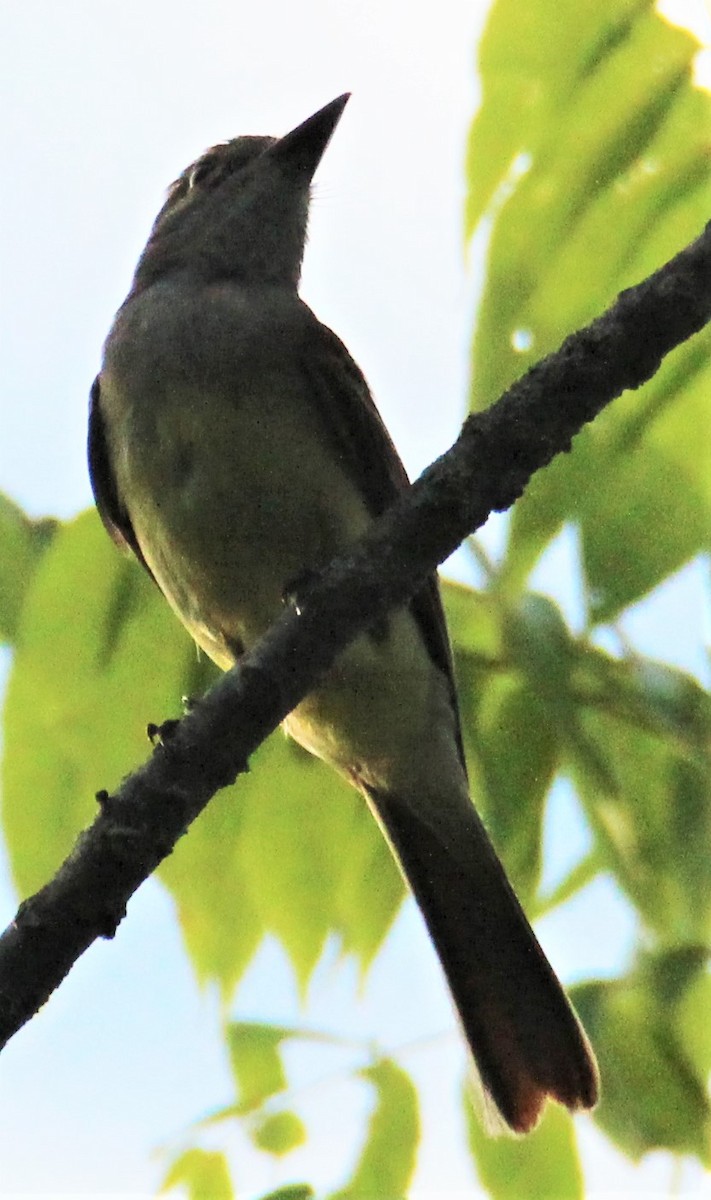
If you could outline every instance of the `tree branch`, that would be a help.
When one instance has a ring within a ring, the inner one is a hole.
[[[339,652],[362,631],[409,598],[440,563],[495,510],[504,510],[520,496],[533,473],[570,448],[572,437],[625,389],[638,387],[655,373],[664,355],[711,319],[711,223],[700,238],[639,286],[622,293],[607,314],[576,334],[519,380],[489,410],[469,417],[454,447],[430,467],[346,557],[342,557],[317,577],[300,610],[288,609],[256,647],[176,726],[171,736],[112,796],[99,792],[100,812],[51,882],[19,908],[15,919],[0,939],[0,1047],[42,1006],[81,954],[98,936],[112,937],[132,894],[166,856],[215,792],[245,770],[249,756],[324,675]]]

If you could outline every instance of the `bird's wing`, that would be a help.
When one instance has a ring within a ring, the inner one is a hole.
[[[314,403],[318,406],[323,425],[333,439],[334,448],[374,518],[380,516],[410,484],[407,473],[373,400],[364,376],[339,338],[311,314],[312,322],[305,344],[303,368],[308,377]],[[451,650],[437,574],[433,574],[411,600],[410,605],[432,660],[448,679],[452,705],[459,720]],[[464,760],[460,729],[458,723],[458,741],[463,766]]]
[[[466,778],[445,769],[430,795],[425,787],[406,793],[362,787],[388,839],[422,912],[445,973],[484,1086],[491,1125],[502,1129],[501,1119],[518,1133],[533,1129],[549,1095],[573,1110],[593,1106],[597,1093],[597,1071],[586,1037],[529,925],[467,791]],[[405,471],[378,414],[363,377],[338,339],[324,327],[319,327],[319,354],[310,358],[311,389],[342,461],[376,517],[408,486]],[[457,713],[448,639],[435,575],[411,603],[431,657],[449,678],[453,710]]]
[[[152,573],[146,562],[132,526],[131,521],[119,494],[113,472],[100,403],[100,377],[97,376],[91,388],[89,416],[88,450],[89,473],[97,508],[105,528],[116,545],[123,551],[131,551],[152,578]]]

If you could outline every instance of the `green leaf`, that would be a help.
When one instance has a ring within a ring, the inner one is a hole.
[[[539,874],[543,807],[552,776],[568,764],[577,784],[598,843],[589,861],[574,872],[559,893],[539,903],[560,903],[598,871],[609,869],[639,909],[647,925],[667,940],[681,937],[690,942],[707,937],[711,919],[711,865],[704,849],[711,837],[711,703],[698,683],[683,673],[639,658],[628,662],[617,660],[570,634],[556,606],[544,597],[529,595],[516,605],[502,602],[499,636],[486,635],[495,657],[458,655],[460,698],[477,799],[487,817],[494,838],[520,891],[530,899]],[[462,599],[458,636],[466,635],[466,611]]]
[[[37,565],[23,604],[5,704],[5,748],[2,766],[3,820],[13,877],[22,895],[44,884],[68,853],[79,831],[93,818],[97,789],[114,787],[130,768],[144,759],[150,751],[145,732],[147,722],[174,712],[195,653],[152,583],[136,565],[121,559],[92,511],[59,528]]]
[[[344,952],[353,952],[356,956],[364,972],[382,946],[406,894],[406,888],[391,852],[373,817],[362,800],[358,799],[357,804],[351,808],[351,834],[332,846],[335,853],[341,853],[340,880],[335,896],[335,909]]]
[[[601,1098],[594,1119],[623,1152],[637,1161],[650,1150],[661,1148],[680,1154],[693,1154],[708,1166],[711,1141],[711,1113],[704,1074],[687,1053],[689,1030],[689,1005],[698,1000],[699,979],[703,979],[705,954],[690,948],[648,958],[625,979],[585,984],[572,989],[572,998],[598,1055],[602,1081]]]
[[[289,954],[303,989],[331,931],[339,933],[346,947],[370,955],[378,948],[401,902],[402,886],[391,886],[395,872],[383,840],[361,797],[345,785],[332,771],[280,735],[259,751],[243,792],[244,822],[240,845],[241,872],[252,903],[266,929],[276,934]],[[362,904],[362,875],[356,871],[362,862],[372,874],[367,877],[372,886],[371,906]]]
[[[265,929],[244,877],[240,841],[245,818],[244,776],[237,784],[218,793],[192,825],[187,836],[180,841],[172,854],[159,868],[159,876],[174,898],[185,944],[198,980],[202,983],[216,981],[224,998],[228,998],[261,942]]]
[[[677,1006],[679,1037],[688,1061],[693,1064],[700,1080],[707,1080],[711,1072],[711,1023],[708,1016],[711,1011],[711,977],[707,966],[705,972],[698,971],[687,987]],[[709,955],[705,955],[706,963]]]
[[[238,1110],[243,1115],[258,1108],[271,1096],[284,1090],[286,1086],[286,1078],[280,1051],[282,1042],[295,1034],[290,1028],[250,1022],[234,1022],[226,1027],[226,1037],[232,1069],[238,1091]]]
[[[510,676],[491,679],[481,693],[478,709],[475,739],[485,792],[482,803],[490,833],[503,858],[518,894],[525,904],[536,890],[540,874],[545,799],[558,762],[558,742],[555,729],[550,719],[550,709],[528,684]]]
[[[365,965],[379,948],[402,901],[403,886],[389,850],[362,797],[345,785],[333,771],[279,734],[256,754],[249,777],[239,782],[244,815],[239,848],[240,873],[251,904],[265,928],[277,935],[288,952],[303,990],[330,933],[338,933],[345,949],[355,951]]]
[[[281,1026],[258,1022],[229,1022],[225,1028],[225,1038],[238,1094],[236,1103],[212,1113],[200,1123],[204,1128],[235,1117],[240,1117],[255,1112],[270,1098],[285,1090],[287,1081],[281,1055],[282,1042],[292,1039],[329,1045],[342,1045],[342,1039],[330,1034],[295,1026]]]
[[[33,521],[7,496],[0,492],[0,643],[14,644],[16,636],[23,602],[34,572],[58,527],[58,522],[50,518]]]
[[[467,234],[487,211],[493,219],[488,276],[474,342],[472,407],[483,408],[540,356],[556,348],[567,334],[605,309],[619,290],[644,277],[699,232],[711,205],[711,164],[707,147],[711,100],[692,85],[691,72],[696,43],[690,35],[669,25],[647,4],[617,0],[563,9],[552,0],[542,0],[522,13],[515,0],[500,0],[494,7],[480,48],[484,102],[471,130]],[[658,584],[706,544],[711,523],[711,449],[697,433],[711,421],[708,330],[671,355],[654,381],[632,396],[625,396],[576,438],[572,454],[561,456],[534,480],[511,516],[509,546],[499,582],[512,594],[521,587],[543,549],[568,521],[580,522],[593,619],[605,621]],[[629,442],[629,420],[646,411],[633,448]],[[511,171],[515,158],[526,155],[526,170]]]
[[[257,1148],[275,1156],[281,1156],[285,1155],[306,1141],[307,1133],[303,1123],[296,1113],[284,1111],[268,1115],[262,1120],[258,1122],[250,1132],[253,1142]]]
[[[191,1200],[231,1200],[234,1195],[226,1159],[222,1153],[214,1151],[207,1151],[200,1148],[193,1148],[186,1151],[175,1160],[169,1169],[160,1187],[161,1194],[179,1186],[184,1188]]]
[[[707,509],[711,503],[711,446],[698,436],[708,418],[711,383],[711,328],[707,327],[667,356],[656,375],[641,392],[628,397],[609,423],[611,433],[608,437],[619,457],[635,455],[648,444],[654,454],[675,465],[683,481],[697,492]]]
[[[570,230],[543,271],[526,308],[534,329],[552,331],[581,326],[594,317],[622,284],[627,285],[646,275],[694,235],[703,221],[696,198],[697,189],[706,189],[709,173],[704,139],[709,117],[708,96],[687,85],[674,92],[652,146],[644,153],[632,159],[609,188],[597,196]],[[592,278],[579,271],[579,263],[596,264]],[[668,256],[658,242],[659,236],[670,239]],[[687,214],[688,224],[685,229],[682,213]]]
[[[582,275],[588,282],[587,314],[592,315],[613,298],[618,282],[606,264],[611,257],[618,264],[626,244],[617,232],[615,217],[635,201],[621,181],[643,161],[653,159],[655,166],[668,143],[659,134],[674,111],[679,91],[691,88],[691,65],[697,45],[689,35],[669,26],[653,12],[640,11],[600,51],[594,61],[580,62],[578,79],[571,80],[569,63],[559,60],[563,79],[542,84],[557,92],[553,109],[539,105],[535,127],[528,112],[528,144],[520,147],[530,155],[530,167],[503,205],[492,234],[488,285],[482,300],[475,345],[477,407],[490,401],[530,363],[554,347],[582,316],[566,307],[566,291],[579,289]],[[546,277],[556,263],[556,258],[592,207],[602,205],[609,216],[604,235],[576,260],[573,282],[567,272],[562,295],[556,294],[554,313],[563,315],[563,327],[547,318],[541,326],[533,317],[549,310],[535,299],[537,288],[550,292]],[[566,29],[563,36],[579,37],[579,8],[565,13],[551,1],[536,6],[532,36],[538,43],[548,32],[544,12]],[[517,329],[527,330],[530,344],[525,352],[518,351],[513,336]],[[522,67],[512,46],[507,52],[510,73]],[[709,167],[699,146],[699,157],[708,179]],[[530,47],[520,51],[524,62],[530,62]]]
[[[471,233],[505,179],[516,155],[535,150],[545,138],[546,131],[586,77],[603,62],[615,44],[624,38],[632,21],[647,5],[636,0],[605,0],[575,9],[575,20],[569,19],[554,1],[521,7],[515,0],[499,0],[493,7],[478,49],[484,100],[471,129],[468,154],[468,175],[470,186],[466,216],[467,235]]]
[[[492,664],[497,665],[503,653],[502,614],[500,605],[495,596],[449,580],[442,580],[442,592],[451,640],[455,654],[467,655],[466,663],[469,667],[478,663],[483,671]]]
[[[575,439],[573,454],[559,457],[547,470],[538,473],[512,513],[508,554],[502,567],[501,582],[510,591],[520,588],[543,548],[568,519],[580,524],[583,561],[590,594],[591,617],[596,621],[612,619],[622,608],[636,601],[708,544],[711,521],[711,445],[697,434],[711,419],[711,331],[705,330],[668,356],[654,380],[638,392],[625,394]]]
[[[587,735],[605,758],[617,783],[613,793],[588,772],[579,758],[573,766],[577,787],[609,868],[637,907],[645,923],[669,944],[705,942],[711,930],[711,862],[706,850],[711,839],[711,765],[707,750],[705,760],[691,756],[668,735],[628,724],[603,711],[587,711],[582,722]]]
[[[265,1196],[260,1200],[311,1200],[315,1193],[309,1184],[293,1184],[281,1187]]]
[[[658,662],[641,659],[631,664],[636,694],[634,699],[645,704],[648,713],[653,713],[659,721],[659,727],[688,749],[695,761],[708,761],[711,742],[711,697],[694,678],[677,669]]]
[[[528,910],[529,920],[536,921],[573,897],[590,884],[600,873],[604,865],[602,858],[597,849],[593,850],[577,863],[551,892],[539,897],[534,907]]]
[[[662,738],[674,752],[705,770],[708,762],[711,742],[711,698],[694,678],[673,667],[638,656],[622,659],[613,657],[582,640],[572,678],[575,702],[596,712],[603,711],[626,726],[650,732]]]
[[[390,1059],[382,1059],[360,1073],[375,1090],[376,1104],[369,1121],[366,1141],[354,1173],[348,1183],[332,1196],[331,1200],[362,1200],[366,1197],[386,1197],[390,1200],[401,1200],[405,1195],[414,1170],[420,1134],[418,1108],[416,1091],[408,1075]]]
[[[573,673],[580,661],[580,649],[572,637],[557,606],[546,597],[530,593],[516,606],[508,609],[505,628],[508,656],[529,681],[530,687],[536,691],[548,709],[547,718],[561,746],[566,746],[571,757],[582,764],[586,772],[603,791],[615,791],[615,782],[604,755],[588,735],[580,719],[580,709],[573,687]]]
[[[481,1183],[494,1200],[540,1200],[577,1200],[584,1195],[582,1170],[577,1147],[574,1126],[570,1116],[559,1107],[550,1103],[538,1128],[523,1139],[493,1138],[484,1131],[471,1103],[470,1094],[467,1088],[464,1100],[469,1145]]]
[[[642,392],[623,399],[598,425],[598,452],[591,486],[585,488],[579,508],[582,536],[583,561],[590,592],[591,617],[596,621],[611,620],[621,609],[636,601],[709,544],[711,524],[711,448],[697,434],[711,416],[708,399],[711,387],[711,331],[706,331],[669,356],[653,381]]]
[[[508,611],[505,628],[506,644],[510,659],[538,689],[541,695],[553,705],[562,709],[567,707],[571,670],[574,662],[575,648],[560,611],[553,601],[541,595],[529,594],[515,607]]]
[[[582,524],[583,561],[589,588],[591,620],[605,623],[615,618],[621,610],[638,600],[700,551],[707,541],[711,514],[701,503],[701,497],[679,473],[676,466],[648,448],[643,456],[631,459],[603,482],[595,512],[585,515]]]
[[[500,569],[499,583],[505,594],[513,598],[521,591],[530,572],[548,543],[561,531],[566,522],[575,520],[595,462],[592,430],[588,427],[575,436],[573,453],[560,455],[544,470],[536,473],[523,496],[518,500],[511,512],[507,552]]]

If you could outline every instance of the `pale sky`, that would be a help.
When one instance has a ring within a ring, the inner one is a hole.
[[[354,94],[317,177],[302,293],[321,318],[340,334],[362,367],[412,475],[450,444],[463,414],[474,280],[466,274],[461,234],[464,139],[476,101],[475,42],[485,7],[474,0],[414,6],[404,0],[268,0],[249,6],[234,0],[24,0],[0,5],[1,154],[4,176],[1,238],[3,395],[0,486],[32,512],[71,515],[91,502],[84,451],[87,396],[105,335],[168,183],[207,145],[240,133],[283,133],[345,89]],[[206,1110],[230,1099],[229,1078],[214,1031],[214,1006],[196,992],[163,891],[151,882],[135,899],[115,941],[93,947],[40,1016],[4,1050],[0,1075],[0,1189],[3,1196],[150,1195],[164,1168],[149,1153]],[[352,999],[352,968],[324,964],[305,1020],[333,1025],[333,1013],[391,1046],[447,1028],[450,1013],[436,964],[411,905],[359,1003]],[[404,1062],[425,1085],[429,1149],[418,1171],[416,1197],[472,1196],[472,1171],[462,1147],[454,1095],[461,1059],[453,1033],[414,1049]],[[563,978],[614,970],[631,946],[630,911],[603,888],[540,932]],[[339,1083],[306,1099],[315,1141],[292,1161],[288,1178],[340,1183],[333,1153],[361,1113],[361,1095]],[[636,1172],[583,1119],[580,1126],[591,1189],[642,1195],[669,1188],[670,1162],[655,1155]],[[271,946],[241,992],[240,1015],[299,1021],[293,985],[279,952]],[[693,612],[700,590],[695,577],[637,618],[642,639],[653,643],[682,602]],[[574,614],[568,579],[574,547],[564,540],[548,555],[541,584]],[[692,620],[676,621],[659,654],[698,671]],[[278,1182],[267,1166],[245,1153],[240,1196],[258,1195]],[[561,827],[578,837],[563,794],[557,800]],[[12,917],[14,900],[6,878],[0,884],[3,917]],[[701,1180],[693,1168],[681,1180],[689,1190]]]

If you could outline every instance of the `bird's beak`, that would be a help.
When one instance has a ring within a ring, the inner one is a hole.
[[[332,101],[274,143],[266,153],[285,170],[296,173],[304,182],[310,182],[350,97],[350,93],[345,93]]]

